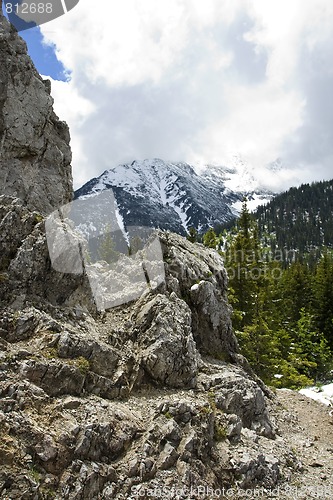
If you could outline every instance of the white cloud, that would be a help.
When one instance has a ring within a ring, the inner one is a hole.
[[[84,138],[81,132],[81,128],[92,116],[96,109],[94,103],[81,95],[75,86],[73,80],[68,82],[52,80],[52,78],[45,76],[51,80],[52,95],[54,99],[54,110],[59,117],[70,125],[71,139],[71,147],[73,152],[75,169],[74,172],[76,185],[81,185],[89,179],[92,174],[89,158],[84,152]]]
[[[258,169],[278,157],[283,141],[294,133],[302,123],[302,116],[304,105],[301,97],[295,92],[285,92],[265,82],[261,85],[249,87],[238,85],[225,85],[223,93],[228,104],[228,117],[226,121],[224,117],[219,121],[210,124],[208,128],[199,134],[201,147],[200,160],[215,164],[225,160],[232,153],[239,153]]]
[[[304,147],[312,135],[320,137],[323,128],[314,96],[318,78],[328,79],[330,71],[328,65],[322,64],[320,76],[315,72],[311,62],[333,50],[333,3],[329,0],[310,2],[279,0],[205,0],[144,0],[140,3],[136,0],[100,0],[93,4],[87,0],[81,0],[76,8],[66,15],[42,27],[45,40],[56,44],[58,57],[73,75],[69,83],[52,83],[57,113],[70,124],[72,139],[74,175],[76,186],[118,163],[146,157],[161,157],[165,159],[221,163],[231,151],[240,153],[261,173],[266,163],[280,156],[295,168],[294,172],[284,177],[286,186],[293,179],[295,172],[310,171],[313,163],[313,175],[318,176],[318,168],[324,178],[329,175],[327,159],[332,157],[333,141],[327,140],[322,152],[318,148],[315,165]]]

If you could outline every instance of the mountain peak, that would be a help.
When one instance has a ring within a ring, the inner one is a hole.
[[[100,176],[91,180],[75,192],[75,199],[82,199],[96,195],[108,189],[112,190],[125,226],[145,226],[165,229],[182,234],[186,234],[191,226],[200,231],[206,230],[210,227],[226,223],[233,219],[238,212],[243,197],[247,196],[252,201],[253,209],[259,204],[269,200],[274,195],[266,190],[260,189],[250,170],[243,162],[230,166],[214,166],[208,165],[201,169],[187,163],[166,161],[158,158],[141,160],[135,160],[130,163],[118,165],[107,170]]]

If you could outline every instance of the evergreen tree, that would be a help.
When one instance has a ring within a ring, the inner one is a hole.
[[[215,249],[219,246],[218,245],[219,241],[215,232],[213,228],[209,228],[207,232],[204,234],[203,239],[203,244],[207,247]]]
[[[285,270],[278,285],[278,292],[283,300],[281,300],[279,304],[280,308],[280,315],[283,325],[290,324],[291,326],[295,326],[301,315],[301,309],[305,307],[309,312],[312,299],[312,288],[311,283],[312,279],[309,272],[308,266],[299,262],[294,262]]]
[[[187,235],[187,239],[191,242],[193,243],[198,241],[198,232],[194,227],[190,227],[189,230],[189,234]]]
[[[293,354],[293,358],[297,357],[298,371],[310,378],[316,379],[326,373],[329,368],[329,364],[331,360],[331,355],[327,341],[322,333],[317,330],[313,316],[303,308],[300,310],[300,317],[297,323],[296,335],[295,336],[295,348]]]
[[[251,366],[257,374],[259,376],[267,383],[271,383],[273,377],[276,372],[276,367],[281,356],[278,346],[278,344],[273,334],[263,316],[262,311],[257,311],[257,315],[253,323],[244,327],[242,331],[237,331],[237,335],[243,355],[247,358]]]
[[[260,254],[260,247],[256,225],[247,208],[247,200],[245,199],[242,206],[242,210],[236,226],[236,231],[225,252],[225,263],[229,278],[229,296],[234,308],[234,316],[233,321],[235,329],[239,330],[246,326],[251,325],[256,315],[256,302],[259,295],[259,288],[262,283],[264,275],[264,266]]]
[[[313,287],[314,291],[315,303],[314,312],[318,329],[324,334],[329,344],[331,349],[333,349],[333,258],[332,253],[325,251],[317,267]]]

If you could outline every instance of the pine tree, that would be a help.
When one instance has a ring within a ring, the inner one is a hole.
[[[331,360],[331,355],[327,341],[322,333],[317,330],[313,316],[303,308],[300,310],[300,317],[297,323],[297,330],[296,328],[294,357],[298,356],[298,371],[311,378],[317,379],[317,378],[326,374],[329,368],[329,364]]]
[[[247,208],[247,200],[245,199],[242,206],[242,210],[236,226],[236,232],[226,249],[225,256],[225,263],[229,278],[230,294],[230,299],[234,308],[234,316],[233,321],[235,329],[241,329],[245,326],[251,325],[256,315],[256,299],[259,294],[259,288],[264,276],[264,268],[260,253],[260,247],[256,225]]]
[[[278,344],[273,334],[263,316],[263,312],[259,306],[257,310],[257,315],[252,324],[244,327],[242,331],[237,331],[237,335],[243,355],[247,358],[251,366],[258,375],[267,383],[271,383],[275,373],[276,373],[276,366],[281,356],[278,346]],[[260,303],[260,299],[258,299],[258,303]]]
[[[191,242],[193,243],[198,241],[198,232],[194,227],[190,227],[189,230],[189,234],[187,235],[187,239]]]
[[[314,289],[315,305],[314,312],[318,329],[324,334],[332,350],[333,348],[333,258],[332,253],[325,251],[317,267],[313,288]]]
[[[213,228],[209,228],[207,232],[204,234],[203,239],[203,244],[207,247],[215,249],[217,248],[219,241],[215,232]]]
[[[299,262],[294,262],[285,270],[278,285],[278,292],[283,299],[280,303],[280,316],[284,324],[290,324],[291,326],[295,326],[300,317],[302,308],[310,310],[312,298],[312,290],[311,283],[312,279],[307,265]]]

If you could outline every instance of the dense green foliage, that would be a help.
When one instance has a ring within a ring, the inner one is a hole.
[[[278,195],[267,205],[258,207],[255,216],[258,222],[259,234],[265,245],[269,245],[273,251],[277,248],[280,250],[289,249],[285,259],[290,261],[293,257],[292,249],[302,256],[306,252],[312,252],[317,258],[322,246],[333,248],[333,180],[308,184],[304,184],[297,188],[291,188],[286,192]]]
[[[285,252],[279,251],[276,241],[260,238],[258,224],[248,210],[245,200],[240,216],[234,228],[229,231],[225,230],[218,236],[211,230],[202,238],[205,245],[219,249],[224,258],[229,277],[229,299],[234,309],[233,324],[242,352],[246,356],[256,373],[267,383],[276,387],[299,387],[325,379],[332,368],[333,330],[333,252],[329,248],[333,243],[333,239],[329,240],[323,234],[320,241],[326,243],[326,247],[318,245],[316,260],[302,259],[285,260]],[[289,227],[288,231],[295,231]]]

